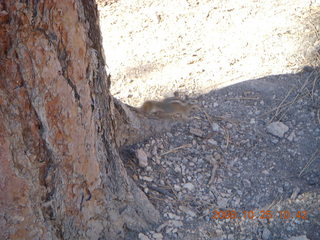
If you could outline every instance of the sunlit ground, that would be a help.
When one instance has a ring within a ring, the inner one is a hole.
[[[242,1],[234,0],[203,1],[141,0],[120,0],[115,3],[100,8],[101,28],[103,36],[106,59],[112,78],[112,94],[131,105],[139,105],[146,99],[158,99],[171,94],[176,90],[184,91],[191,95],[203,94],[217,88],[238,82],[276,74],[291,73],[299,70],[303,64],[305,53],[309,50],[305,38],[312,30],[305,28],[309,24],[304,20],[310,9],[316,5],[315,1],[299,0]]]

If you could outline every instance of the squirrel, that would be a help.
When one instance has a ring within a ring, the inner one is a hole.
[[[165,99],[162,101],[145,101],[143,104],[139,109],[139,111],[145,114],[150,115],[155,115],[161,117],[173,117],[179,114],[182,118],[186,119],[188,116],[191,110],[197,106],[194,104],[188,103],[183,101],[176,98],[167,98],[169,99]]]

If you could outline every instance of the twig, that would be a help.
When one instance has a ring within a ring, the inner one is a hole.
[[[229,131],[225,128],[224,127],[225,135],[226,144],[226,148],[227,150],[230,140],[230,136]]]
[[[213,117],[215,120],[220,121],[225,121],[235,124],[239,124],[241,121],[242,123],[245,122],[237,119],[238,120],[236,120],[221,116],[217,116]]]
[[[271,118],[270,122],[271,122],[278,116],[280,108],[281,108],[284,103],[291,93],[293,91],[294,87],[292,87],[288,92],[287,94],[281,102],[276,108],[276,112],[272,118]]]
[[[204,113],[206,117],[206,118],[208,121],[211,127],[213,127],[212,119],[211,118],[205,110],[201,109],[198,107],[198,109]]]
[[[277,205],[283,200],[282,197],[281,197],[279,201],[277,201],[277,203],[275,199],[267,208],[263,208],[267,210],[268,210],[272,208],[272,207]]]
[[[214,180],[216,175],[216,171],[218,167],[218,163],[216,159],[214,159],[211,155],[209,159],[207,159],[212,166],[211,176],[209,181],[208,184],[209,185],[211,185],[212,184]]]
[[[261,117],[267,115],[271,113],[272,113],[272,112],[277,110],[278,106],[273,108],[267,112],[260,115],[258,116]],[[290,103],[286,103],[281,106],[282,107],[284,107],[289,105],[293,102],[288,102]]]
[[[166,190],[155,186],[149,185],[148,184],[148,188],[151,190],[155,191],[164,195],[166,195],[172,198],[175,198],[175,195]]]
[[[279,121],[282,119],[289,109],[291,107],[289,107],[283,111],[281,116],[279,117]],[[300,94],[299,92],[291,103],[290,106],[291,106],[297,101]],[[300,97],[302,98],[307,95],[308,95],[308,93],[302,96]]]
[[[231,100],[258,100],[261,98],[257,97],[239,97],[235,98],[228,98]]]
[[[311,89],[312,94],[312,98],[314,101],[314,94],[316,83],[319,78],[317,77],[316,76],[313,82],[312,91]]]
[[[216,164],[214,164],[212,168],[210,180],[209,179],[208,185],[211,185],[212,184],[214,180],[216,175],[216,171],[218,167],[218,166],[217,162]]]
[[[161,154],[160,156],[163,156],[170,153],[177,151],[177,150],[189,147],[193,146],[190,144],[186,144],[169,150],[168,151]]]
[[[269,122],[271,122],[277,117],[281,114],[281,115],[279,118],[279,120],[281,120],[292,105],[299,99],[309,94],[310,94],[310,92],[302,96],[301,95],[303,91],[306,87],[309,82],[309,81],[313,75],[314,71],[312,72],[311,72],[302,85],[298,92],[295,96],[293,100],[288,103],[284,103],[290,95],[294,87],[290,89],[285,97],[277,107],[272,109],[266,113],[259,116],[263,116],[270,113],[271,112],[276,111],[275,115],[273,116]],[[288,108],[284,110],[284,107],[286,107]]]
[[[301,176],[306,169],[311,165],[316,158],[318,154],[319,152],[320,154],[320,150],[319,149],[315,151],[311,157],[308,162],[304,167],[299,174],[299,177],[301,177]]]

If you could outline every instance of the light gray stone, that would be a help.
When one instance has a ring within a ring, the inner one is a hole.
[[[269,240],[271,237],[271,233],[269,229],[265,227],[262,234],[262,239],[265,240]]]
[[[310,240],[304,235],[299,235],[301,236],[290,237],[288,240]]]
[[[268,125],[266,129],[267,129],[267,132],[275,136],[282,138],[284,135],[289,129],[290,128],[283,123],[278,121],[274,122],[273,122]]]
[[[139,240],[149,240],[149,237],[143,234],[144,233],[139,233],[138,236]]]
[[[194,128],[190,128],[190,133],[194,134],[195,136],[202,137],[204,134],[202,130],[200,129]]]
[[[186,183],[182,185],[184,186],[183,187],[189,190],[190,191],[194,190],[195,187],[194,186],[192,183]]]
[[[148,165],[148,159],[147,155],[143,149],[139,149],[137,150],[136,151],[136,156],[138,160],[140,168],[141,167],[147,167]]]

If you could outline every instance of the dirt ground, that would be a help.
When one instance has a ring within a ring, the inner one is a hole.
[[[233,0],[203,1],[187,0],[183,1],[119,0],[107,1],[99,0],[100,19],[108,71],[112,77],[112,95],[131,106],[139,106],[147,99],[159,100],[172,95],[175,90],[181,92],[196,102],[199,108],[191,113],[189,121],[179,121],[171,131],[161,133],[125,150],[124,159],[128,172],[160,212],[163,220],[160,225],[144,232],[131,231],[128,225],[127,239],[216,239],[263,239],[320,240],[320,81],[319,65],[320,33],[320,1],[300,0],[240,1]],[[148,156],[147,167],[139,167],[135,155],[139,148]]]

